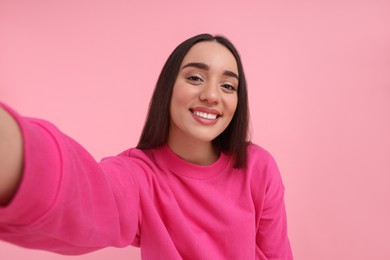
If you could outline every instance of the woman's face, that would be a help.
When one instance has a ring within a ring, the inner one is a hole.
[[[225,130],[231,121],[235,112],[237,105],[237,89],[239,84],[237,63],[234,57],[226,47],[216,42],[200,42],[193,46],[185,56],[181,65],[176,81],[174,85],[170,108],[170,116],[171,120],[170,124],[169,137],[170,141],[178,142],[199,141],[210,142]]]

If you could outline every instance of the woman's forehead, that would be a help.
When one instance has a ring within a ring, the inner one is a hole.
[[[234,72],[238,74],[237,63],[233,55],[228,48],[221,44],[217,42],[213,41],[206,41],[195,44],[191,48],[185,56],[182,63],[181,67],[185,66],[188,63],[194,62],[207,64],[211,68],[216,68],[216,69],[220,68],[224,70],[229,70]]]

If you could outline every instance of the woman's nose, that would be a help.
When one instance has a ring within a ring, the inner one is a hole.
[[[217,84],[206,84],[208,85],[204,85],[202,90],[200,94],[200,100],[205,101],[211,104],[218,103],[219,103],[220,99],[220,94],[219,89]]]

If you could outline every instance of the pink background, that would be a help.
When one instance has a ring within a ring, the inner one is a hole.
[[[290,237],[296,259],[308,260],[351,259],[390,259],[390,27],[390,4],[389,0],[325,1],[237,1],[233,2],[201,0],[189,2],[183,1],[136,1],[82,0],[60,1],[39,0],[35,1],[0,0],[0,99],[26,115],[48,119],[85,146],[96,158],[117,153],[136,144],[143,124],[150,96],[162,65],[169,54],[178,43],[191,36],[203,32],[220,33],[229,37],[240,50],[248,78],[252,124],[252,139],[270,151],[277,159],[285,184]],[[55,254],[20,248],[0,241],[0,259],[66,259]],[[106,249],[73,259],[139,259],[139,249],[129,247],[124,249]]]

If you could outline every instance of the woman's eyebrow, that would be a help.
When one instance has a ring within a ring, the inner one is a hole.
[[[227,76],[233,77],[237,79],[238,80],[239,80],[239,76],[235,73],[231,71],[225,70],[223,74]]]
[[[208,65],[204,63],[198,62],[190,62],[182,67],[182,69],[189,67],[193,67],[204,70],[208,71],[210,69]],[[225,70],[223,74],[224,75],[236,78],[238,80],[239,80],[239,76],[235,73],[231,71],[227,70]]]
[[[198,62],[191,62],[187,64],[182,67],[182,69],[186,68],[187,67],[193,67],[204,70],[209,70],[209,66],[207,64]]]

